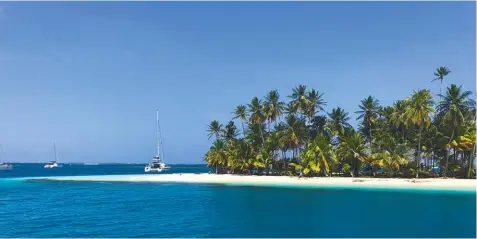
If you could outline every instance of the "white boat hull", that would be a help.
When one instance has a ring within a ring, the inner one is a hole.
[[[48,164],[43,167],[45,168],[54,168],[61,167],[57,164]]]
[[[146,166],[145,168],[145,172],[162,172],[163,169],[161,168],[153,168]]]
[[[1,165],[0,167],[0,171],[9,171],[13,169],[13,166],[11,165]]]

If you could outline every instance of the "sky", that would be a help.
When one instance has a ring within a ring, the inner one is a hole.
[[[349,112],[354,126],[359,102],[370,94],[385,106],[412,94],[413,90],[428,88],[434,93],[439,93],[439,82],[430,83],[436,68],[446,64],[452,71],[443,84],[454,83],[474,92],[476,87],[476,2],[185,2],[50,2],[46,3],[2,2],[0,6],[0,143],[4,147],[0,162],[43,162],[53,159],[53,140],[57,145],[60,162],[121,162],[146,163],[155,154],[155,109],[159,109],[166,163],[203,163],[203,156],[210,146],[206,130],[211,120],[218,120],[224,124],[232,118],[231,112],[237,105],[249,103],[253,96],[263,97],[268,91],[277,89],[285,100],[293,87],[302,84],[324,93],[327,112],[338,105]]]

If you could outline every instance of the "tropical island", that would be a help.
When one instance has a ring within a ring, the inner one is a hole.
[[[444,177],[475,179],[476,135],[476,114],[475,101],[472,92],[454,84],[443,88],[444,78],[452,72],[445,66],[436,69],[432,82],[441,83],[440,92],[432,94],[428,89],[415,90],[408,98],[395,101],[394,105],[384,106],[374,96],[368,96],[359,103],[359,111],[355,112],[360,123],[356,130],[351,126],[349,113],[339,107],[327,111],[323,110],[327,104],[323,93],[303,85],[299,85],[293,89],[286,102],[276,89],[271,91],[263,98],[254,97],[249,104],[240,105],[232,112],[233,116],[231,121],[224,125],[213,119],[207,129],[209,139],[213,137],[214,141],[204,158],[209,168],[213,168],[216,174],[262,175],[312,177],[370,177],[415,178]]]
[[[233,118],[225,126],[214,120],[208,126],[209,139],[214,137],[214,141],[204,158],[207,164],[216,173],[178,173],[155,175],[116,175],[40,177],[22,178],[28,180],[106,181],[117,182],[167,182],[286,187],[350,188],[438,190],[476,192],[475,168],[476,146],[476,103],[471,91],[464,90],[462,86],[452,84],[442,89],[443,80],[451,71],[446,67],[439,67],[434,74],[434,80],[441,83],[441,92],[434,95],[427,89],[416,90],[409,97],[396,101],[392,106],[382,106],[377,98],[369,96],[358,105],[360,110],[355,112],[360,123],[356,130],[350,123],[350,114],[338,106],[327,113],[324,109],[327,104],[323,93],[300,84],[293,89],[288,102],[282,101],[277,90],[272,90],[262,100],[255,96],[248,105],[240,105],[232,112]],[[234,120],[240,125],[238,128]]]

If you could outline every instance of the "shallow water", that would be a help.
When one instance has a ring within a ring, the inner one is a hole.
[[[9,180],[5,173],[0,181],[0,237],[274,237],[452,237],[476,237],[476,193],[421,193],[401,191],[326,189],[282,188],[169,183],[36,181]],[[23,171],[10,171],[10,177],[122,174],[142,173],[143,165],[122,165],[74,166],[45,171],[41,165],[23,166]],[[209,172],[205,167],[180,167],[173,167],[172,172]]]

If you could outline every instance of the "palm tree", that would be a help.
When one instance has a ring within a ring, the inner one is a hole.
[[[399,169],[400,165],[405,165],[407,162],[407,160],[399,154],[391,153],[389,151],[385,150],[385,151],[371,155],[371,158],[375,160],[373,163],[380,166],[384,167],[388,175],[388,177],[392,177],[393,168]]]
[[[208,126],[208,136],[209,140],[212,136],[215,136],[216,140],[217,140],[222,132],[222,126],[217,120],[213,120]]]
[[[327,161],[332,160],[336,157],[332,145],[326,140],[324,136],[320,135],[308,144],[307,148],[303,151],[302,160],[302,165],[304,169],[303,173],[306,175],[310,172],[314,172],[316,173],[323,172],[326,174],[330,171],[329,162]]]
[[[266,142],[265,147],[261,148],[264,150],[268,157],[269,161],[270,162],[266,164],[269,166],[269,172],[272,172],[272,168],[274,163],[276,163],[277,160],[279,155],[280,143],[280,137],[279,132],[275,131],[269,134],[266,139],[265,144]]]
[[[215,167],[215,172],[218,173],[218,167],[220,166],[224,166],[226,162],[226,150],[225,143],[224,141],[220,139],[216,139],[210,149],[207,153],[205,159],[208,165],[211,166]]]
[[[265,115],[269,122],[269,123],[276,122],[277,118],[278,118],[283,114],[285,107],[285,103],[280,101],[279,100],[279,94],[277,90],[273,90],[268,93],[265,99]]]
[[[368,96],[367,98],[361,101],[361,105],[358,106],[361,110],[354,112],[358,115],[357,120],[358,120],[362,119],[364,124],[366,124],[369,128],[369,142],[371,146],[372,140],[372,126],[375,122],[378,116],[378,115],[380,108],[379,104],[379,100],[375,99],[371,96]]]
[[[348,113],[339,107],[332,109],[332,113],[328,113],[328,117],[330,118],[330,126],[331,126],[334,133],[338,135],[342,135],[344,133],[344,129],[346,128],[350,128],[352,126],[347,122],[351,119],[348,117]]]
[[[241,122],[242,126],[243,134],[245,139],[245,131],[244,122],[248,121],[247,120],[248,115],[247,110],[245,105],[240,105],[238,106],[237,106],[234,112],[234,115],[236,115],[232,118],[235,119],[239,118]]]
[[[224,139],[228,142],[229,142],[236,137],[237,137],[238,134],[237,129],[233,121],[228,121],[230,122],[226,125],[224,131],[223,129]]]
[[[324,116],[316,116],[312,118],[310,128],[309,126],[310,137],[311,139],[315,139],[318,135],[322,135],[329,139],[330,139],[332,134],[330,133],[330,129],[326,126],[328,126],[328,119]]]
[[[275,128],[275,132],[277,132],[278,147],[281,152],[282,156],[282,168],[284,172],[282,173],[286,174],[287,172],[287,162],[286,153],[290,148],[290,143],[289,145],[290,140],[289,138],[290,136],[287,131],[287,127],[284,122],[280,122]],[[291,117],[294,115],[289,115],[286,117]]]
[[[423,131],[423,147],[427,147],[427,155],[432,161],[431,168],[434,167],[435,156],[435,152],[439,147],[438,148],[438,143],[444,138],[442,133],[439,130],[439,128],[437,124],[433,123],[427,130]]]
[[[419,128],[418,144],[417,151],[416,167],[419,168],[419,164],[421,161],[421,136],[423,128],[429,126],[431,122],[430,115],[434,110],[432,107],[433,103],[432,96],[428,89],[423,90],[415,91],[411,98],[410,104],[408,110],[406,111],[407,119]],[[418,170],[416,170],[416,177],[418,177]]]
[[[290,103],[293,108],[297,110],[295,111],[302,114],[306,114],[307,109],[310,104],[310,102],[307,96],[307,93],[306,86],[302,85],[299,85],[292,90],[292,95],[288,96],[293,100]]]
[[[293,156],[294,158],[298,154],[301,147],[301,146],[305,144],[307,137],[308,133],[307,130],[306,125],[303,119],[298,118],[293,115],[288,115],[286,118],[284,126],[285,127],[284,131],[285,137],[288,141],[287,142],[289,148],[293,150]]]
[[[365,141],[362,136],[358,133],[352,130],[348,130],[346,134],[343,135],[342,140],[337,149],[337,157],[342,160],[350,160],[353,171],[352,176],[359,174],[360,164],[361,162],[365,162],[368,160],[367,149],[366,144],[365,146]]]
[[[437,77],[430,82],[433,82],[439,80],[441,84],[440,89],[440,90],[439,94],[443,93],[441,91],[443,81],[446,76],[451,73],[450,69],[445,66],[440,66],[442,67],[437,68],[435,74],[434,72],[434,76]]]
[[[458,146],[460,150],[461,151],[462,151],[463,160],[461,161],[465,161],[465,152],[468,152],[467,170],[466,175],[467,178],[470,178],[471,175],[470,175],[472,167],[473,167],[473,163],[476,152],[475,153],[476,147],[476,137],[477,137],[475,124],[473,127],[465,127],[465,133],[464,135],[459,137],[458,140]]]
[[[323,99],[323,93],[320,94],[319,92],[314,89],[312,89],[308,94],[307,98],[309,103],[307,108],[306,109],[306,114],[308,118],[308,121],[311,122],[311,121],[315,115],[317,113],[323,110],[323,106],[327,105],[326,104]]]
[[[262,102],[258,97],[254,97],[251,102],[248,106],[250,114],[249,120],[251,124],[255,124],[260,125],[264,123],[266,119]],[[265,141],[264,139],[262,127],[260,127],[260,134],[263,142]]]
[[[237,168],[240,173],[247,171],[250,167],[250,165],[256,156],[255,155],[250,144],[245,140],[243,139],[233,140],[229,148],[227,156],[228,160],[228,165],[234,173]]]
[[[468,97],[473,93],[469,91],[462,91],[462,86],[457,87],[455,84],[451,84],[451,86],[447,88],[446,96],[439,94],[439,96],[444,99],[440,101],[436,108],[439,115],[442,119],[441,123],[445,123],[452,127],[452,133],[449,139],[449,145],[454,139],[454,135],[457,128],[463,124],[465,119],[465,113],[475,108],[475,101]],[[449,147],[446,147],[446,163],[445,176],[447,176],[448,168]]]
[[[264,131],[265,131],[265,126],[262,122],[262,124],[258,124],[250,123],[248,125],[246,138],[245,139],[249,142],[255,147],[259,147],[263,146],[264,142],[264,136],[262,136]]]
[[[401,128],[402,132],[402,136],[403,142],[401,143],[405,143],[405,135],[404,133],[406,128],[409,124],[408,119],[406,115],[407,110],[408,112],[409,103],[409,99],[405,100],[397,100],[393,106],[393,111],[390,116],[389,120],[397,129]]]

